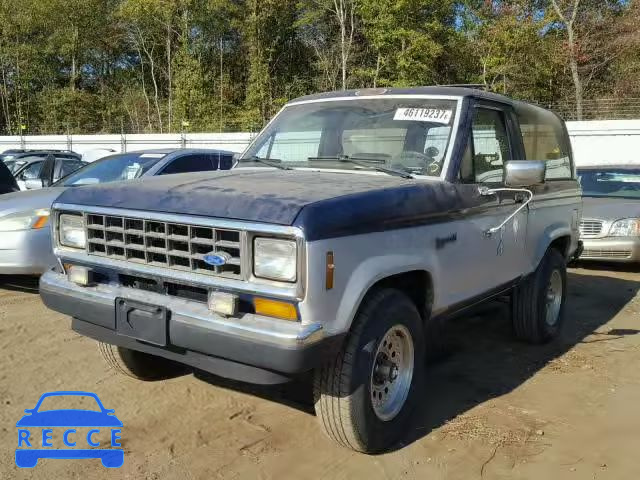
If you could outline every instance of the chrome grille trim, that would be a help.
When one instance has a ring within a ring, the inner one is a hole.
[[[95,206],[56,202],[52,206],[51,228],[54,251],[60,262],[76,262],[87,265],[111,268],[125,273],[156,276],[198,286],[243,292],[256,295],[301,301],[305,298],[307,276],[306,247],[303,231],[298,227],[241,220],[161,212],[145,211],[121,208]],[[168,223],[186,224],[225,230],[236,230],[241,232],[242,270],[243,278],[239,279],[212,275],[201,275],[189,270],[180,270],[112,258],[89,255],[86,248],[81,250],[61,245],[58,233],[59,215],[65,213],[83,215],[96,214],[152,220]],[[254,237],[263,235],[295,239],[298,246],[298,282],[289,284],[255,277],[252,272],[252,255],[251,248]]]
[[[85,213],[85,229],[87,241],[87,254],[94,256],[105,257],[135,263],[222,277],[238,279],[243,278],[243,259],[246,255],[242,240],[243,232],[239,230],[172,222],[109,214]],[[224,266],[211,266],[204,261],[205,255],[216,252],[229,254],[230,258]]]
[[[599,249],[591,248],[589,249],[585,249],[580,257],[589,258],[609,258],[626,259],[631,258],[633,252],[629,250],[625,250],[605,249],[607,248]]]
[[[597,237],[601,235],[603,231],[604,222],[599,220],[581,220],[579,228],[581,238],[593,238]]]

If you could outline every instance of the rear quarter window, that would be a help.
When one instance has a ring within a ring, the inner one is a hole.
[[[547,164],[546,180],[569,179],[573,178],[570,143],[561,120],[554,114],[545,110],[529,106],[521,106],[516,109],[527,160],[544,160]]]

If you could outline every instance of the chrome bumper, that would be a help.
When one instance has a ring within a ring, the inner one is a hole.
[[[594,260],[620,262],[640,262],[640,238],[618,237],[620,238],[610,237],[599,239],[583,239],[584,249],[579,260]]]
[[[296,375],[314,369],[336,355],[341,346],[344,335],[327,336],[319,323],[305,324],[274,319],[253,314],[244,314],[238,318],[226,318],[208,311],[206,304],[120,286],[104,285],[81,287],[68,281],[65,275],[50,270],[40,278],[40,294],[46,306],[73,318],[72,327],[76,332],[99,341],[169,359],[228,378],[255,383],[281,383]],[[166,321],[166,344],[155,344],[138,340],[122,333],[117,324],[116,298],[166,308],[168,314],[161,321]]]
[[[56,260],[53,254],[51,245],[50,232],[50,228],[41,228],[43,229],[11,232],[3,232],[0,236],[0,275],[5,274],[13,274],[38,275],[46,271],[50,266],[55,264]]]
[[[42,294],[63,296],[68,299],[69,307],[78,302],[93,304],[97,307],[102,306],[114,310],[116,298],[124,298],[167,308],[171,313],[171,323],[194,326],[209,331],[253,341],[288,347],[302,347],[314,344],[323,339],[323,329],[320,323],[304,324],[274,319],[253,314],[245,314],[239,318],[226,318],[212,312],[203,304],[159,294],[120,286],[100,285],[92,287],[82,287],[68,281],[66,276],[49,270],[40,278],[40,289]]]

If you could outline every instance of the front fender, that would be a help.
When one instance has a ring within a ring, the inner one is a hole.
[[[434,256],[412,254],[389,254],[366,259],[355,268],[349,277],[336,313],[336,327],[343,331],[350,329],[351,325],[364,298],[373,286],[380,281],[391,276],[412,271],[425,271],[433,276],[437,276],[437,267]]]

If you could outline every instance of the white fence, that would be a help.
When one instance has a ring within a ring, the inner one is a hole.
[[[126,135],[23,136],[0,137],[0,151],[11,148],[68,149],[80,153],[99,148],[109,148],[119,152],[155,148],[218,148],[241,153],[255,134],[243,132],[241,133],[209,133]],[[640,165],[640,120],[612,120],[604,121],[567,122],[567,125],[571,138],[577,165],[604,164],[622,164],[635,163]]]
[[[195,133],[179,134],[142,134],[112,135],[65,135],[19,136],[0,136],[0,152],[7,149],[14,148],[43,149],[55,149],[72,150],[81,154],[87,151],[100,148],[112,149],[119,152],[161,148],[215,148],[238,152],[242,152],[255,134],[247,133]]]

